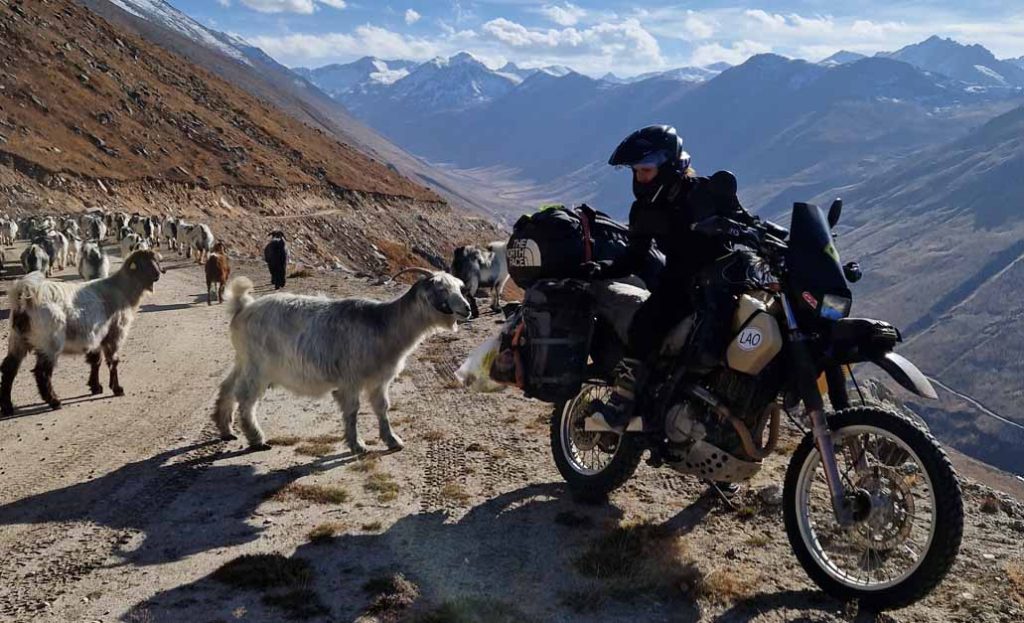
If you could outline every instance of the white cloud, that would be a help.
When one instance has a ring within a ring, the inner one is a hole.
[[[765,44],[754,41],[738,41],[725,46],[718,43],[705,44],[696,48],[691,55],[690,64],[697,66],[704,66],[723,61],[735,65],[743,62],[752,56],[757,54],[771,52],[771,47]]]
[[[410,25],[415,23],[421,19],[421,14],[414,10],[410,8],[405,11],[404,18],[406,24]]]
[[[600,23],[584,29],[569,28],[561,29],[532,29],[504,18],[498,18],[485,23],[482,28],[484,32],[500,42],[510,47],[523,50],[532,50],[542,54],[554,52],[571,55],[599,55],[603,57],[642,60],[659,64],[663,62],[657,40],[634,19],[628,19],[618,23]]]
[[[545,5],[537,11],[553,22],[561,26],[575,26],[587,13],[587,11],[571,3],[566,3],[563,5]]]
[[[357,28],[351,33],[299,34],[280,36],[266,36],[248,37],[249,41],[285,64],[302,64],[310,61],[333,60],[344,58],[350,59],[368,55],[377,57],[422,60],[434,57],[445,51],[445,47],[439,42],[421,38],[411,37],[372,25],[364,25]]]
[[[715,26],[714,21],[693,11],[688,11],[681,25],[681,31],[691,39],[696,40],[709,39],[715,34]]]
[[[318,4],[338,9],[344,9],[347,5],[345,0],[238,0],[245,6],[256,11],[266,13],[288,13],[311,14],[316,10]],[[222,5],[227,6],[227,0],[218,0]]]
[[[229,0],[217,0],[217,3],[221,6],[227,8],[231,6],[231,1]]]

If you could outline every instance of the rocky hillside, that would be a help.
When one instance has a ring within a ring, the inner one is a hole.
[[[478,237],[474,224],[453,214],[435,193],[353,147],[280,111],[272,105],[169,52],[115,26],[76,3],[65,0],[30,2],[0,1],[0,154],[3,206],[16,212],[43,209],[73,210],[95,205],[156,212],[174,212],[210,221],[216,233],[252,252],[262,245],[261,235],[273,226],[246,217],[257,216],[285,219],[312,214],[340,221],[314,226],[306,243],[309,252],[298,255],[311,263],[339,264],[356,269],[383,269],[418,252],[422,258],[444,256],[456,242]],[[367,220],[368,214],[379,209],[387,217]]]

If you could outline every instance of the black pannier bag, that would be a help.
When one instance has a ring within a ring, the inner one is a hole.
[[[558,280],[539,280],[526,290],[522,306],[510,317],[502,334],[499,354],[491,368],[491,378],[498,382],[514,384],[521,388],[526,396],[553,403],[570,399],[578,393],[586,376],[590,344],[594,323],[594,317],[591,293],[588,282],[572,279]]]
[[[628,246],[628,228],[610,217],[584,204],[573,209],[562,206],[549,207],[531,215],[524,215],[515,224],[507,246],[508,270],[513,281],[522,288],[528,288],[540,279],[562,279],[576,277],[580,264],[590,261],[614,260],[626,253]],[[664,256],[652,246],[646,265],[639,276],[651,290],[656,286],[657,277],[665,263]]]

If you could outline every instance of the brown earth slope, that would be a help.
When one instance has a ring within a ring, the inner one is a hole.
[[[35,164],[49,171],[120,180],[157,179],[199,183],[205,186],[234,185],[280,188],[298,183],[435,201],[438,196],[358,152],[297,121],[189,62],[118,29],[76,3],[60,0],[27,2],[2,0],[0,8],[0,151]]]

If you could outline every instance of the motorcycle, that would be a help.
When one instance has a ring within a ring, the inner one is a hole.
[[[906,389],[925,398],[937,399],[934,388],[916,366],[892,350],[902,337],[890,323],[849,317],[853,298],[847,285],[861,277],[856,262],[841,266],[832,231],[840,219],[843,203],[837,199],[826,217],[816,205],[795,203],[790,230],[765,220],[746,225],[715,216],[693,226],[696,231],[722,237],[753,252],[769,266],[771,278],[739,295],[733,325],[734,335],[719,366],[694,376],[681,362],[686,340],[694,321],[691,317],[672,333],[643,385],[632,418],[623,433],[588,431],[584,423],[594,400],[606,400],[623,344],[599,319],[590,346],[591,367],[578,395],[556,406],[549,431],[555,465],[573,493],[583,497],[603,497],[630,479],[646,451],[649,464],[715,482],[743,482],[753,477],[777,446],[781,418],[802,404],[805,435],[790,458],[783,486],[783,518],[788,540],[803,569],[820,588],[841,600],[856,600],[873,609],[900,608],[920,600],[940,583],[958,554],[963,528],[963,508],[959,483],[948,457],[926,429],[896,412],[874,404],[850,405],[844,368],[860,362],[874,362]],[[833,411],[826,413],[819,378],[823,375]]]

